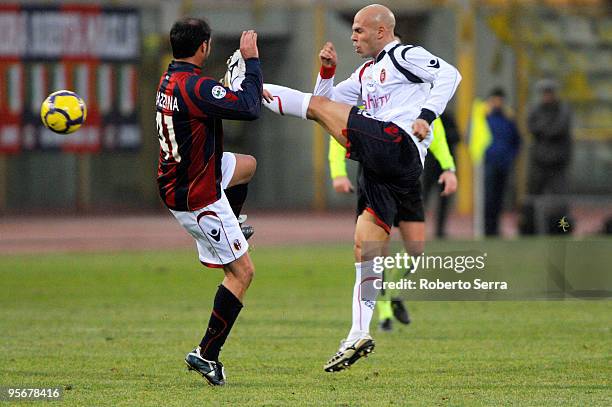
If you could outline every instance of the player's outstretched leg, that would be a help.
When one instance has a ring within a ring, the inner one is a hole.
[[[254,272],[254,266],[247,252],[238,259],[224,266],[225,277],[216,294],[212,311],[206,332],[198,347],[186,355],[185,362],[190,370],[194,370],[203,376],[210,385],[224,385],[226,377],[223,365],[219,360],[219,354],[243,306],[242,299],[251,282]]]
[[[352,106],[346,104],[335,102],[323,96],[316,96],[286,87],[272,84],[264,84],[264,89],[268,91],[272,96],[274,100],[270,103],[264,102],[264,105],[276,113],[282,115],[288,115],[316,121],[343,146],[346,146],[347,139],[343,132],[347,127],[348,119]]]
[[[372,277],[373,258],[382,254],[389,237],[387,231],[380,226],[375,216],[368,211],[364,211],[358,218],[355,233],[355,259],[356,279],[353,292],[352,307],[352,325],[347,338],[341,341],[340,348],[328,361],[324,366],[324,370],[328,372],[334,372],[343,370],[349,367],[361,358],[370,354],[374,349],[375,343],[370,334],[370,325],[376,303],[376,297],[364,298],[363,288],[373,284]],[[365,244],[371,245],[365,249]]]
[[[347,127],[348,119],[352,106],[346,104],[334,102],[323,96],[314,96],[310,93],[306,93],[287,87],[271,84],[264,84],[264,89],[272,93],[273,99],[272,103],[264,102],[264,106],[281,115],[288,115],[316,121],[326,129],[328,133],[335,137],[342,146],[346,146],[346,138],[342,131]],[[227,61],[228,68],[223,80],[224,84],[234,90],[239,90],[244,79],[245,70],[244,61],[238,49]]]

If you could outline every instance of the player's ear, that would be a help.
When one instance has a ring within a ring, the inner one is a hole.
[[[208,40],[203,42],[203,53],[208,57],[210,53],[211,49],[211,39]]]

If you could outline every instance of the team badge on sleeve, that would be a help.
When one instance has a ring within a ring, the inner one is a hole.
[[[217,99],[221,99],[225,97],[226,93],[226,89],[219,85],[217,85],[213,87],[211,92],[213,97]]]

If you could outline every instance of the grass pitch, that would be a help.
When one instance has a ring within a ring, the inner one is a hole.
[[[350,246],[258,249],[252,254],[258,269],[242,313],[222,353],[229,383],[223,388],[208,388],[199,375],[186,372],[183,356],[197,344],[207,322],[220,272],[201,268],[193,251],[0,257],[0,386],[64,386],[64,405],[186,406],[193,405],[325,405],[348,406],[401,405],[612,405],[611,301],[520,302],[421,302],[409,304],[414,323],[390,333],[375,333],[377,351],[345,372],[326,374],[321,366],[336,350],[350,323],[350,300],[354,276]]]

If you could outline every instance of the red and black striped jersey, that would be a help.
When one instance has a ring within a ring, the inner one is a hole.
[[[241,86],[243,90],[235,92],[223,86],[217,81],[211,78],[201,76],[201,68],[188,62],[173,61],[161,78],[156,99],[156,118],[160,149],[158,173],[157,178],[160,196],[165,204],[171,209],[179,211],[191,211],[203,208],[221,198],[221,161],[223,150],[223,136],[222,119],[241,120],[255,120],[260,116],[263,83],[259,60],[254,58],[246,60],[246,74]]]

